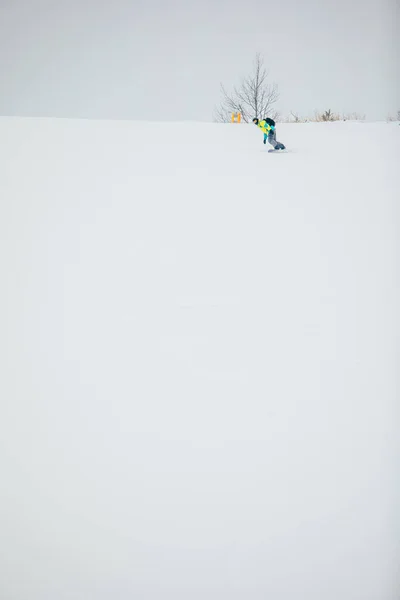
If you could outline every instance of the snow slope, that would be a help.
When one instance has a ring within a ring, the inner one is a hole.
[[[177,124],[2,118],[0,122],[1,377],[0,460],[0,596],[1,600],[267,600],[382,600],[398,598],[398,491],[395,487],[397,462],[396,359],[399,224],[397,202],[400,128],[394,124],[343,123],[280,125],[277,136],[292,152],[268,155],[260,133],[253,125]]]

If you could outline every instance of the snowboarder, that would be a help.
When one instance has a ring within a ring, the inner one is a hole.
[[[257,125],[264,133],[264,138],[263,143],[266,144],[267,140],[273,146],[274,150],[284,150],[285,146],[281,143],[276,140],[276,127],[274,119],[268,118],[261,120],[257,118],[253,118],[253,123]]]

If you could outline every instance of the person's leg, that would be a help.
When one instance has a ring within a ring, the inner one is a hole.
[[[276,149],[279,149],[284,150],[285,148],[284,144],[283,144],[280,142],[276,141],[276,129],[275,132],[275,137],[276,145],[277,143]]]
[[[270,131],[268,138],[269,143],[277,150],[282,149],[282,150],[285,149],[285,146],[281,143],[277,141],[276,136],[276,130],[272,130],[274,131]]]
[[[270,130],[268,136],[268,140],[269,144],[273,146],[274,149],[277,149],[276,133],[275,130]]]

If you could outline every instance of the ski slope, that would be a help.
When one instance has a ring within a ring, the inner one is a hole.
[[[396,390],[396,339],[398,335],[398,176],[400,128],[396,124],[376,123],[279,124],[278,137],[291,151],[269,155],[256,126],[185,123],[156,123],[0,118],[0,251],[1,274],[0,319],[0,475],[0,600],[395,600],[400,583],[396,574],[399,546],[398,489],[395,485],[398,462]]]

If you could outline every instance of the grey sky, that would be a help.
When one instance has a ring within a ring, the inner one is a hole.
[[[214,105],[219,101],[219,85],[222,80],[228,88],[247,73],[257,50],[264,55],[272,78],[279,86],[281,96],[277,108],[284,114],[294,111],[310,115],[317,109],[331,108],[337,111],[357,111],[372,119],[384,118],[400,109],[398,42],[394,37],[398,28],[399,0],[276,0],[272,1],[250,0],[244,3],[237,0],[115,0],[108,2],[88,0],[0,0],[0,114],[76,117],[184,120],[211,120]]]

